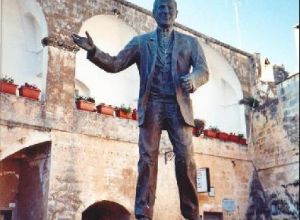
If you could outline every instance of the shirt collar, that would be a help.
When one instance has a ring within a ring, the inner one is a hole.
[[[175,28],[171,27],[167,29],[164,29],[160,27],[157,28],[157,33],[159,37],[170,37],[172,34],[174,30],[174,29]]]

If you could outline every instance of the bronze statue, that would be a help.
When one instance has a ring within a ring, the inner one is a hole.
[[[153,209],[156,191],[159,144],[162,130],[167,130],[175,155],[176,178],[179,190],[181,214],[188,220],[199,220],[199,207],[196,186],[196,167],[193,157],[192,128],[194,124],[192,104],[189,94],[208,81],[208,70],[204,54],[196,38],[177,32],[173,28],[178,13],[176,0],[155,0],[154,4],[153,15],[158,25],[157,30],[133,38],[128,44],[117,56],[113,57],[103,52],[95,46],[92,39],[86,31],[87,38],[73,34],[72,38],[77,45],[87,51],[87,58],[96,65],[107,72],[114,73],[121,71],[134,64],[138,66],[140,77],[140,86],[138,106],[139,138],[139,147],[138,178],[136,190],[135,213],[136,218],[140,220],[151,220],[153,216]]]

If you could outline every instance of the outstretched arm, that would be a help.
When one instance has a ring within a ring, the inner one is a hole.
[[[121,71],[127,68],[138,61],[139,55],[139,39],[135,38],[129,42],[125,48],[116,56],[110,56],[109,54],[105,53],[99,49],[94,45],[93,41],[88,32],[86,32],[87,38],[76,35],[72,35],[73,41],[80,47],[84,49],[88,52],[87,57],[89,60],[102,69],[108,72],[112,73],[116,73]]]

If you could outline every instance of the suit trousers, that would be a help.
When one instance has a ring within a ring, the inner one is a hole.
[[[175,166],[176,176],[180,199],[180,207],[182,215],[187,219],[192,220],[198,219],[199,213],[199,207],[196,188],[196,168],[193,156],[192,131],[192,127],[185,123],[180,111],[179,106],[175,100],[170,102],[163,102],[155,100],[150,100],[148,104],[144,124],[140,127],[139,142],[139,149],[138,176],[136,191],[135,214],[137,219],[144,217],[151,219],[153,218],[153,211],[156,195],[158,164],[159,146],[162,130],[167,130],[175,155]],[[173,210],[165,210],[171,212]]]

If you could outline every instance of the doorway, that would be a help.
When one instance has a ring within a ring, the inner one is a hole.
[[[223,213],[213,212],[204,212],[204,220],[223,220]]]
[[[0,220],[12,220],[12,210],[0,210]]]
[[[87,208],[82,214],[82,220],[130,220],[130,214],[128,210],[126,208],[119,204],[114,202],[108,201],[102,201],[94,204]]]

